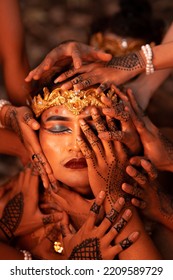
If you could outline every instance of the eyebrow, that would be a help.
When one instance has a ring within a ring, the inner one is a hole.
[[[55,116],[50,116],[47,120],[46,118],[46,122],[49,121],[71,121],[71,118],[57,115],[53,115]],[[92,116],[87,116],[82,119],[85,119],[87,121],[92,121],[92,119],[93,121]]]

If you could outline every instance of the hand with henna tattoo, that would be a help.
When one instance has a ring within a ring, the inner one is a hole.
[[[99,191],[104,190],[106,193],[106,211],[110,209],[117,198],[124,195],[121,189],[121,185],[124,181],[126,176],[125,168],[128,160],[128,155],[126,150],[122,143],[118,141],[110,141],[100,140],[98,137],[86,122],[82,119],[80,123],[81,128],[88,142],[88,144],[82,136],[77,137],[77,142],[82,152],[86,159],[88,167],[88,173],[90,185],[93,192],[96,197]],[[91,108],[91,114],[98,134],[108,131],[105,121],[96,108]],[[112,130],[113,123],[108,122],[107,126],[111,126]]]
[[[29,156],[33,163],[36,167],[43,181],[43,185],[47,188],[51,184],[55,189],[57,186],[57,182],[53,175],[52,170],[40,146],[38,138],[35,131],[40,128],[40,124],[34,119],[33,114],[29,107],[25,106],[20,107],[16,107],[8,105],[3,107],[1,114],[1,118],[4,125],[9,129],[13,130],[18,136],[20,140],[25,147],[29,154]]]
[[[123,182],[122,189],[133,197],[131,201],[134,206],[139,207],[143,215],[150,219],[158,222],[173,230],[173,197],[167,194],[156,179],[157,175],[157,172],[155,168],[152,163],[143,157],[133,157],[130,161],[131,165],[127,166],[126,171],[129,176],[131,176],[136,184],[132,185]],[[138,171],[139,168],[142,168],[142,171]]]
[[[93,199],[86,199],[76,192],[75,192],[64,187],[59,186],[58,191],[57,193],[51,190],[51,200],[49,201],[48,202],[46,197],[43,201],[41,201],[40,207],[43,211],[56,210],[54,211],[64,210],[69,216],[72,224],[75,229],[78,230],[83,224],[86,221],[90,207],[93,202]],[[99,220],[103,217],[104,212],[102,208],[102,211],[100,211],[100,215],[98,216]]]
[[[30,82],[32,79],[36,80],[40,79],[43,73],[47,70],[56,65],[61,66],[65,66],[70,64],[73,62],[75,69],[79,69],[82,65],[83,60],[84,61],[95,61],[99,60],[108,61],[110,60],[112,56],[111,55],[98,50],[97,51],[92,47],[83,43],[75,41],[65,41],[60,44],[49,53],[48,54],[44,59],[41,64],[31,71],[25,79],[26,82]]]
[[[70,230],[68,224],[62,220],[61,225],[65,250],[67,257],[72,260],[105,260],[114,259],[119,253],[127,248],[133,244],[137,240],[139,236],[139,232],[133,232],[126,238],[115,245],[111,245],[111,243],[115,238],[123,229],[131,218],[132,214],[131,210],[126,209],[122,215],[117,222],[117,216],[110,213],[104,218],[97,228],[95,225],[96,218],[99,212],[100,207],[103,203],[105,194],[102,190],[96,198],[96,199],[90,210],[89,215],[84,225],[80,229],[77,233],[73,234]],[[114,212],[120,212],[124,204],[123,198],[119,198],[115,203],[113,208]]]
[[[110,98],[103,96],[101,101],[105,104],[105,108],[102,109],[103,114],[107,117],[107,122],[111,122],[114,120],[118,120],[121,124],[117,123],[117,129],[114,125],[111,131],[111,129],[110,128],[108,132],[103,132],[99,133],[98,137],[107,141],[113,140],[114,141],[119,141],[125,144],[128,149],[130,154],[133,155],[137,155],[142,149],[141,142],[138,134],[129,114],[129,112],[125,111],[126,101],[128,100],[126,95],[116,87],[112,85],[111,88],[110,93],[114,94],[116,93],[114,100],[111,100]]]
[[[1,198],[0,211],[0,235],[2,240],[7,239],[11,240],[14,237],[29,233],[38,228],[44,225],[52,223],[58,221],[63,217],[61,212],[48,215],[41,212],[38,206],[39,195],[38,190],[38,175],[35,175],[34,171],[32,166],[28,165],[25,170],[20,172],[20,174],[13,179],[13,187],[8,190]]]
[[[139,105],[138,105],[132,92],[129,88],[127,91],[128,98],[130,103],[128,111],[129,111],[134,124],[140,137],[143,147],[144,151],[144,155],[149,159],[151,160],[158,170],[167,171],[173,171],[173,143],[165,136],[161,133],[161,132],[150,120],[143,112]]]
[[[145,70],[145,62],[139,51],[135,53],[131,53],[125,56],[119,57],[113,57],[108,63],[102,62],[96,62],[89,64],[84,65],[77,69],[73,68],[69,71],[63,73],[54,81],[59,82],[64,82],[64,84],[60,87],[65,90],[70,89],[74,86],[74,90],[81,90],[86,88],[90,86],[97,85],[99,84],[98,91],[99,92],[105,91],[107,89],[113,84],[118,85],[122,84]],[[70,81],[66,82],[65,81],[70,78]]]
[[[60,223],[53,223],[51,224],[45,225],[36,230],[33,231],[33,232],[23,236],[20,236],[17,240],[17,246],[20,248],[24,248],[30,252],[34,258],[34,259],[55,260],[62,260],[67,258],[62,250],[62,253],[57,253],[54,249],[54,242],[58,241],[59,243],[60,241],[63,247],[62,239]]]

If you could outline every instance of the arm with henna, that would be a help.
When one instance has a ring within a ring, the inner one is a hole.
[[[114,239],[127,224],[131,218],[132,214],[128,208],[122,215],[118,220],[116,215],[112,216],[112,220],[110,220],[111,212],[103,219],[98,227],[95,226],[96,219],[99,213],[100,207],[104,200],[105,194],[102,190],[97,196],[96,199],[91,207],[89,215],[86,221],[77,233],[73,234],[72,233],[69,228],[67,221],[62,220],[61,225],[63,237],[63,240],[67,257],[72,260],[108,260],[113,259],[122,251],[126,249],[132,245],[137,240],[139,236],[139,232],[135,231],[131,232],[128,237],[114,245],[111,245],[112,240]],[[119,198],[113,206],[114,212],[120,212],[123,207],[124,203],[124,198]],[[114,224],[114,226],[111,225]]]
[[[105,205],[107,214],[111,210],[117,198],[121,196],[127,198],[125,194],[121,189],[121,185],[127,177],[125,174],[125,170],[128,162],[128,156],[125,148],[123,144],[117,141],[113,142],[109,141],[100,140],[85,121],[81,119],[81,128],[90,145],[90,147],[83,138],[79,137],[77,138],[79,147],[86,158],[88,166],[88,172],[90,184],[92,189],[95,196],[97,195],[99,191],[104,190],[106,194],[106,201]],[[119,257],[122,259],[156,259],[160,258],[160,255],[149,237],[146,233],[142,223],[134,207],[132,207],[133,217],[124,231],[117,237],[116,242],[123,238],[128,234],[135,228],[140,232],[140,237],[134,245],[132,250],[130,247],[129,249],[121,253]],[[102,131],[107,131],[104,121],[98,112],[99,111],[95,108],[91,112],[94,122],[95,126],[97,130],[98,134]]]
[[[0,113],[0,119],[2,123],[6,128],[15,132],[21,142],[25,147],[28,152],[28,156],[32,162],[36,167],[42,179],[44,187],[47,189],[50,183],[55,189],[57,186],[57,182],[53,175],[52,170],[45,156],[44,155],[39,143],[38,137],[35,131],[39,129],[40,127],[39,123],[34,119],[33,114],[29,107],[25,106],[17,107],[9,105],[4,105]]]
[[[38,206],[38,176],[31,165],[28,165],[25,170],[20,172],[19,175],[15,176],[12,181],[9,182],[10,186],[9,187],[7,183],[5,187],[7,189],[1,197],[0,212],[0,239],[5,241],[9,241],[13,240],[13,238],[29,233],[45,224],[49,224],[60,220],[62,216],[62,213],[43,214],[40,210]]]

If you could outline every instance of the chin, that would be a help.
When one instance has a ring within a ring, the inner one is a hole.
[[[72,190],[80,194],[85,195],[90,195],[92,193],[89,182],[88,177],[86,178],[69,178],[61,180],[60,181],[67,186]]]

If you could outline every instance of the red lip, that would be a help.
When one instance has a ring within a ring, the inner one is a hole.
[[[82,169],[87,167],[87,163],[85,159],[86,158],[78,158],[80,159],[74,158],[76,159],[73,159],[69,161],[64,165],[66,168],[75,169]]]

